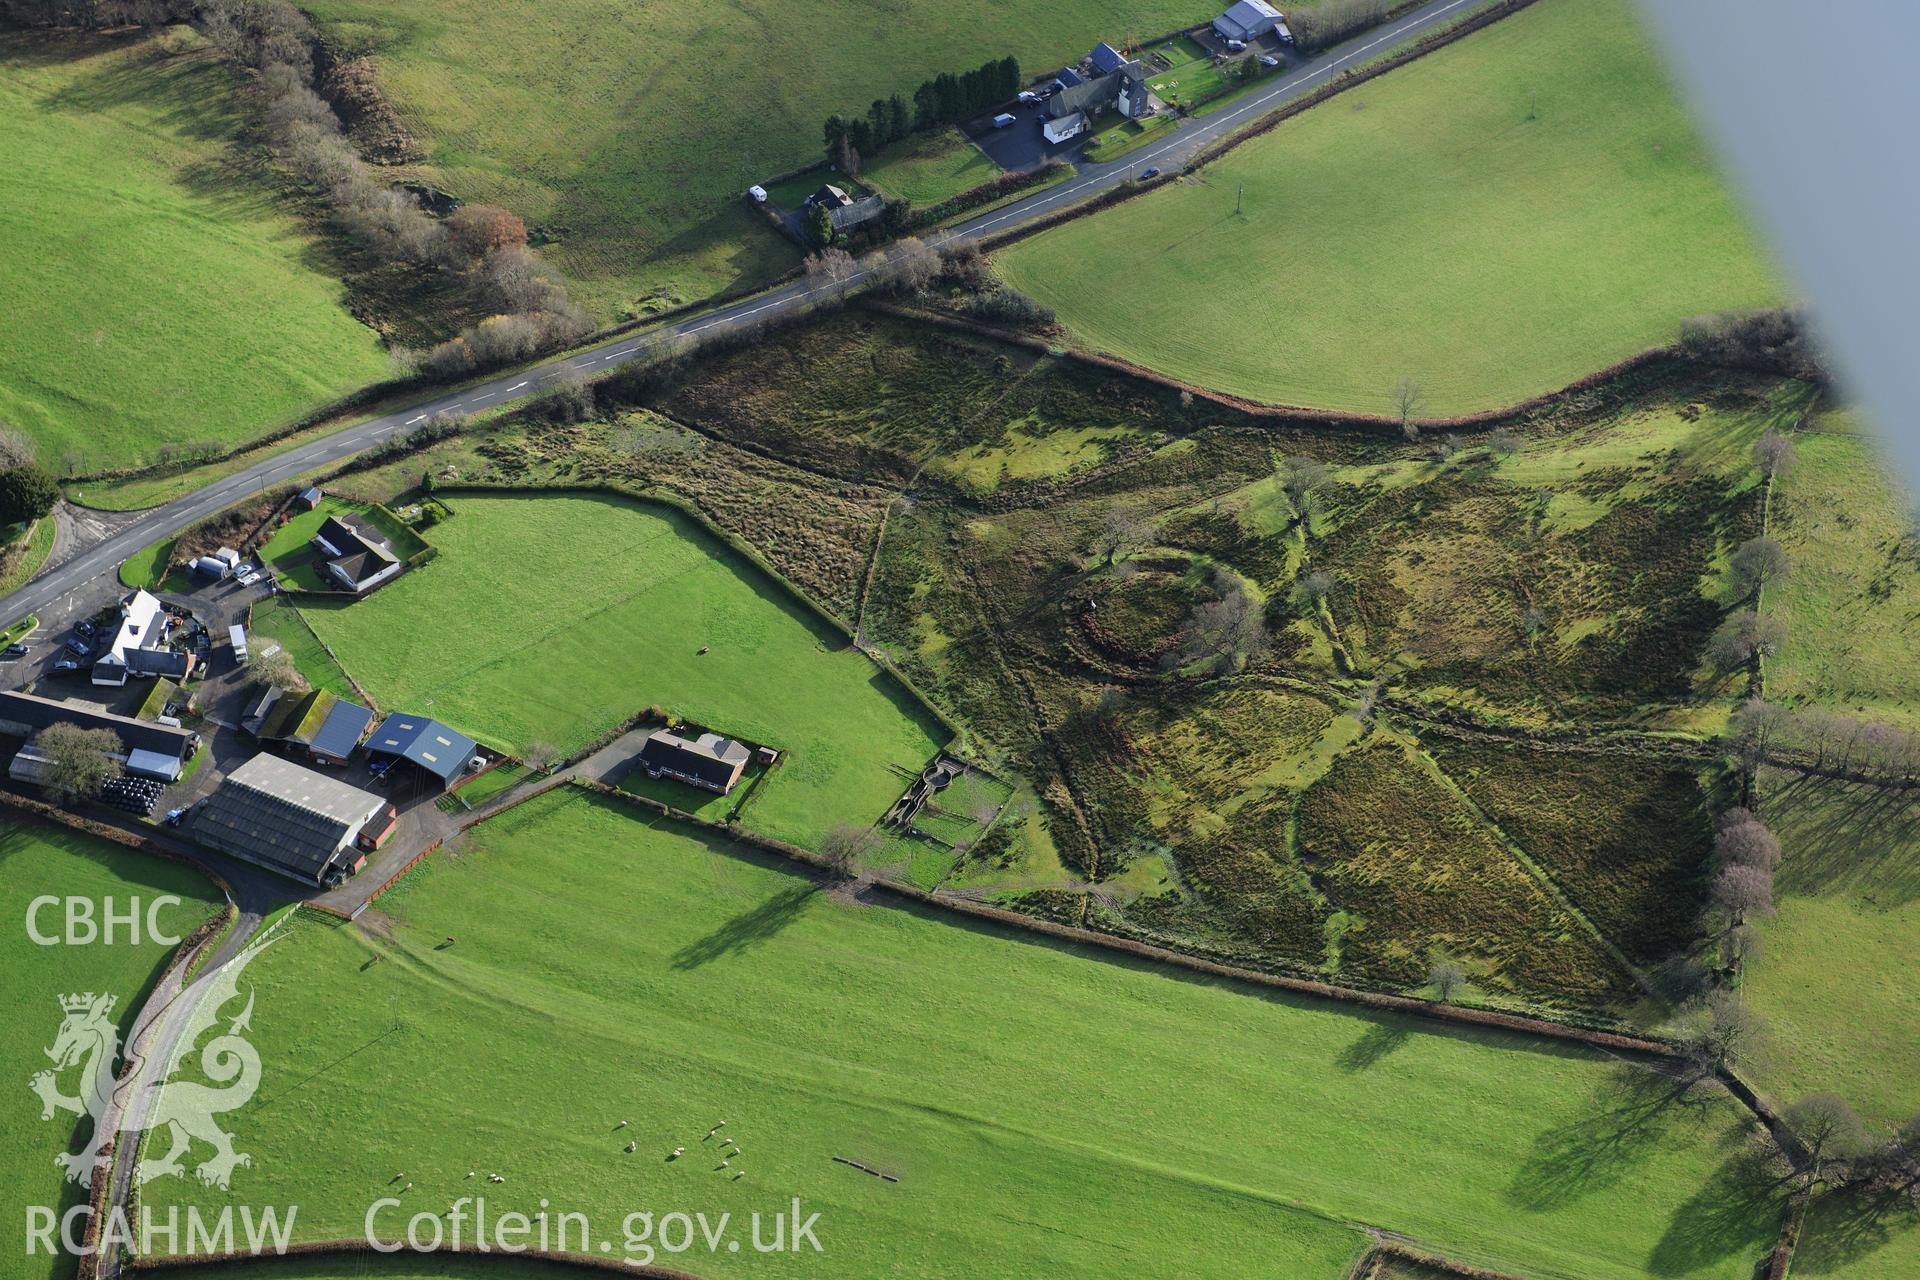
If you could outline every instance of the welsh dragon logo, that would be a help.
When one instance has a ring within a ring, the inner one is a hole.
[[[250,1029],[254,993],[249,989],[244,1007],[222,1026],[221,1009],[238,995],[238,977],[267,944],[261,941],[186,986],[158,1008],[145,1012],[127,1040],[133,1046],[124,1080],[119,1069],[121,1041],[111,1016],[118,998],[90,992],[59,997],[63,1018],[52,1045],[45,1050],[54,1067],[35,1073],[28,1084],[42,1101],[42,1121],[63,1113],[91,1119],[91,1130],[82,1149],[54,1157],[68,1182],[87,1183],[96,1165],[108,1163],[103,1150],[113,1135],[168,1131],[170,1149],[140,1160],[134,1173],[139,1182],[185,1173],[184,1161],[197,1141],[213,1151],[194,1171],[201,1183],[227,1189],[235,1167],[252,1164],[248,1155],[235,1149],[232,1135],[217,1122],[221,1114],[242,1107],[255,1093],[262,1073],[258,1053],[242,1034]],[[199,1050],[199,1074],[213,1084],[173,1078],[207,1032],[218,1032]],[[76,1094],[61,1092],[61,1075],[77,1071]]]

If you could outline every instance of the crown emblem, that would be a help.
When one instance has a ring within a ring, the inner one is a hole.
[[[60,1004],[65,1013],[83,1013],[91,1011],[95,1007],[96,1001],[100,1002],[99,1011],[103,1016],[111,1012],[117,1001],[117,997],[113,996],[98,997],[91,992],[64,995],[60,997]]]

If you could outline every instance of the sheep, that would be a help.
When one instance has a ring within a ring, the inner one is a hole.
[[[725,1169],[729,1167],[729,1161],[724,1159],[723,1159],[717,1167],[719,1169]]]
[[[410,1180],[401,1189],[402,1194],[411,1190],[413,1184]]]
[[[507,1180],[502,1176],[495,1173],[487,1175],[489,1183],[503,1183]]]
[[[673,1150],[669,1158],[670,1160],[679,1158],[683,1155],[685,1150],[684,1146],[676,1146]]]
[[[631,1154],[637,1149],[637,1140],[629,1142],[623,1149],[625,1152]]]
[[[631,1121],[623,1119],[613,1126],[614,1132],[627,1127],[630,1122]]]
[[[471,1179],[476,1176],[475,1171],[469,1171],[465,1176],[466,1179]]]

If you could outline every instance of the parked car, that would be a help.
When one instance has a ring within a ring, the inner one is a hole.
[[[1138,180],[1145,181],[1158,177],[1162,172],[1160,168],[1156,166],[1143,170],[1138,176]]]
[[[97,629],[96,624],[90,619],[83,619],[75,625],[76,632],[83,637],[91,638]]]
[[[75,675],[81,672],[83,668],[81,663],[71,658],[63,658],[51,664],[49,670],[53,675]]]
[[[1042,100],[1041,95],[1033,91],[1021,91],[1018,96],[1018,101],[1024,104],[1033,104]]]
[[[76,656],[84,658],[92,656],[92,650],[90,646],[78,638],[70,638],[66,643],[66,648]]]
[[[1016,117],[1010,113],[1001,113],[993,117],[992,124],[995,129],[1004,129],[1016,123]]]
[[[22,643],[14,643],[7,646],[4,651],[5,658],[17,658],[25,656],[28,652],[28,646]]]
[[[165,825],[172,827],[179,826],[189,811],[188,807],[176,807],[168,810],[165,816]]]

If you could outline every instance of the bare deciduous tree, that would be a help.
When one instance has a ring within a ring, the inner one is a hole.
[[[1789,568],[1788,557],[1783,547],[1775,540],[1762,536],[1757,536],[1744,542],[1729,557],[1729,571],[1735,583],[1748,595],[1755,595],[1767,584],[1785,577]]]
[[[560,758],[560,753],[552,743],[541,740],[527,742],[522,752],[522,760],[528,768],[543,773],[549,773]]]
[[[1392,393],[1392,399],[1403,434],[1408,441],[1418,440],[1419,428],[1414,419],[1425,400],[1421,384],[1409,377],[1403,376],[1397,382]]]
[[[1495,454],[1502,457],[1510,456],[1519,450],[1521,443],[1516,433],[1506,427],[1500,427],[1491,432],[1487,438],[1487,446]]]
[[[1434,990],[1437,1002],[1451,1004],[1466,985],[1467,977],[1462,966],[1451,960],[1434,962],[1429,971],[1428,983]]]
[[[306,679],[299,671],[290,653],[284,647],[275,653],[253,657],[248,664],[247,681],[262,688],[275,689],[284,694],[306,691],[308,685]]]
[[[862,857],[878,842],[873,828],[843,822],[832,827],[821,838],[819,852],[829,871],[838,879],[845,880],[856,876]]]
[[[30,436],[0,418],[0,468],[18,467],[33,464],[36,454],[36,445]]]
[[[885,252],[879,272],[893,290],[904,295],[918,294],[928,288],[941,272],[942,262],[938,252],[917,237],[907,237],[894,242]]]
[[[1681,1024],[1686,1028],[1683,1049],[1688,1061],[1703,1075],[1726,1069],[1749,1054],[1760,1036],[1760,1024],[1732,992],[1717,991],[1687,1002],[1680,1011]]]
[[[102,784],[121,771],[108,755],[122,753],[124,749],[119,738],[108,729],[89,729],[69,724],[55,724],[42,729],[34,738],[33,743],[48,760],[41,785],[59,804],[70,805],[97,797]]]
[[[1130,511],[1115,506],[1108,511],[1095,548],[1096,558],[1111,566],[1118,564],[1150,537],[1152,528],[1150,521]]]
[[[1336,581],[1328,571],[1314,570],[1300,577],[1295,583],[1294,594],[1296,606],[1303,611],[1308,611],[1318,606],[1332,592]]]
[[[1769,428],[1755,442],[1752,452],[1755,462],[1769,479],[1788,470],[1796,464],[1797,459],[1795,447],[1789,438],[1776,430]]]
[[[1816,1092],[1798,1099],[1783,1112],[1782,1118],[1801,1144],[1806,1161],[1805,1171],[1811,1184],[1826,1180],[1834,1165],[1854,1158],[1864,1153],[1867,1147],[1865,1128],[1857,1115],[1845,1100],[1832,1093]]]
[[[1748,923],[1752,918],[1766,918],[1774,914],[1772,873],[1762,867],[1740,864],[1730,864],[1722,869],[1713,881],[1709,892],[1710,910],[1726,921],[1729,929]]]
[[[805,274],[809,282],[817,288],[825,289],[832,297],[844,296],[857,269],[857,265],[852,255],[843,249],[828,246],[804,259]]]
[[[1778,839],[1768,828],[1756,819],[1750,818],[1724,826],[1715,837],[1715,852],[1724,865],[1757,869],[1770,875],[1779,862],[1781,851]]]
[[[1290,456],[1280,466],[1280,478],[1282,487],[1303,525],[1309,524],[1315,501],[1315,494],[1329,479],[1328,469],[1317,460],[1304,456]]]
[[[1744,665],[1758,656],[1773,656],[1785,642],[1785,625],[1777,619],[1748,609],[1732,613],[1716,631],[1709,644],[1709,657],[1722,670],[1732,670]]]
[[[1791,713],[1785,706],[1767,702],[1757,694],[1751,697],[1736,710],[1730,721],[1742,766],[1750,773],[1765,759],[1774,737],[1791,719]]]
[[[1257,662],[1265,653],[1270,642],[1263,618],[1239,579],[1220,571],[1212,582],[1218,598],[1198,604],[1189,617],[1186,642],[1161,660],[1170,669],[1211,657],[1216,672],[1223,674],[1238,672]]]

